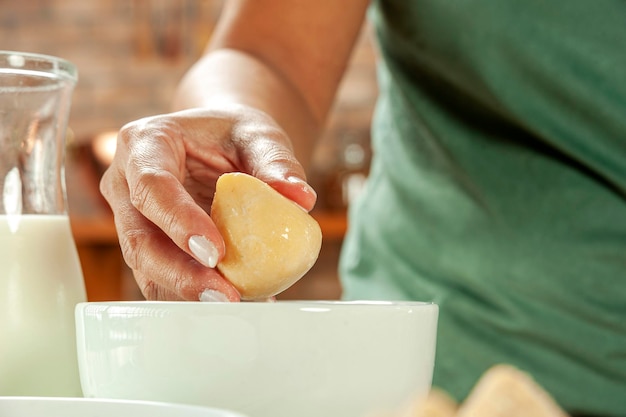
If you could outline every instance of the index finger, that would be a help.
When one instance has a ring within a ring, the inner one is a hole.
[[[180,248],[205,266],[213,268],[224,253],[224,245],[223,240],[208,213],[199,206],[183,185],[185,174],[186,153],[180,130],[176,124],[165,119],[149,118],[135,123],[122,129],[118,137],[118,147],[120,154],[115,156],[124,174],[127,182],[130,201],[139,212],[159,228]]]

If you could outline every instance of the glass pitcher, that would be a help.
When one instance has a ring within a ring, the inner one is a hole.
[[[19,52],[0,51],[0,375],[0,396],[15,395],[42,396],[81,396],[75,343],[74,306],[87,299],[82,272],[66,209],[66,197],[64,172],[65,138],[72,93],[77,80],[77,73],[74,64],[60,58]]]

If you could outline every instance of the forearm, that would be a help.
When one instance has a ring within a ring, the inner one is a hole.
[[[304,166],[309,160],[314,142],[323,126],[362,24],[369,0],[322,0],[314,2],[307,0],[230,0],[226,3],[206,54],[188,73],[181,83],[175,101],[175,109],[180,109],[236,103],[250,106],[265,112],[284,130],[292,143],[297,157]]]

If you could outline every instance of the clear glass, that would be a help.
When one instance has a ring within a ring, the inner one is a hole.
[[[15,395],[42,396],[81,396],[76,357],[74,314],[75,304],[86,300],[84,281],[67,211],[64,171],[65,140],[73,90],[77,80],[76,68],[72,63],[56,57],[0,50],[0,342],[0,396]]]

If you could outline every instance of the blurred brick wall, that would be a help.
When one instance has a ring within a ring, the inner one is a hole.
[[[145,116],[168,111],[168,104],[176,84],[184,72],[199,55],[210,34],[221,7],[221,0],[0,0],[0,49],[50,54],[68,59],[78,66],[79,80],[73,98],[70,126],[77,140],[87,140],[101,131],[120,128],[126,122]]]

